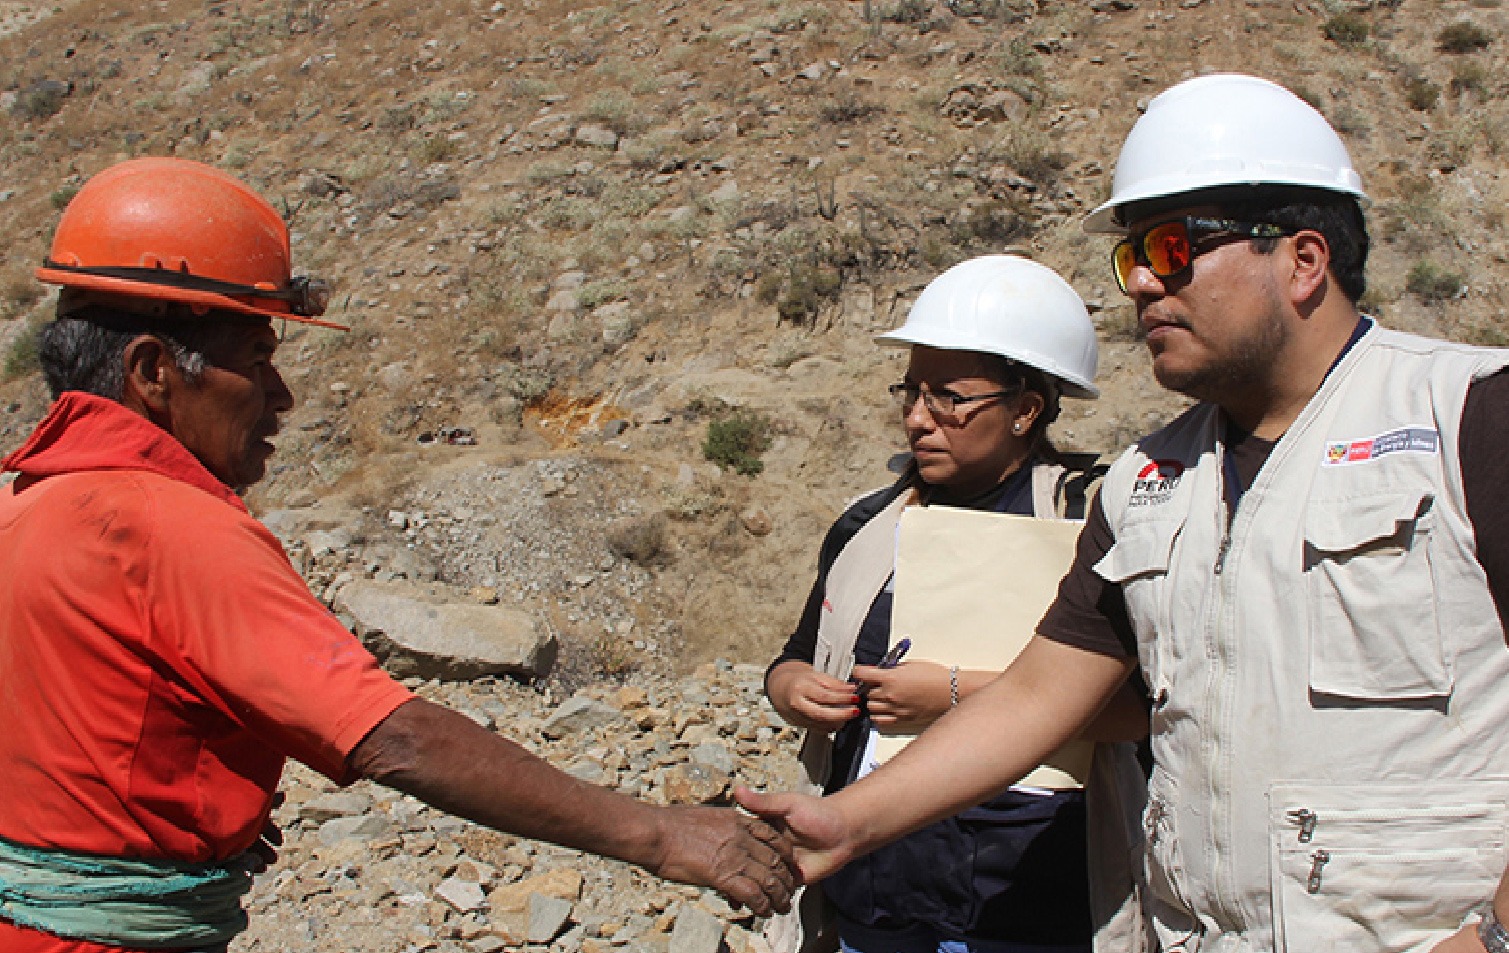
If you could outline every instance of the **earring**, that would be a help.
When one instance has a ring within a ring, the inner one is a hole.
[[[1022,425],[1019,423],[1015,423],[1013,426],[1013,433],[1019,435],[1022,433]]]

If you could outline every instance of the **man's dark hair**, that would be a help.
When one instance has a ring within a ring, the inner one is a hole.
[[[124,353],[131,340],[143,334],[151,334],[166,343],[184,377],[193,383],[201,375],[207,362],[206,354],[217,351],[228,339],[232,330],[247,323],[238,316],[207,315],[196,317],[186,310],[170,310],[162,315],[142,315],[97,304],[80,307],[69,306],[60,300],[58,316],[42,329],[39,345],[39,361],[53,399],[70,389],[117,401],[124,399]]]
[[[1311,230],[1318,232],[1325,238],[1330,249],[1330,269],[1342,292],[1355,305],[1366,290],[1365,267],[1370,245],[1364,216],[1356,198],[1348,194],[1314,188],[1259,185],[1222,187],[1129,204],[1122,211],[1122,220],[1132,222],[1173,209],[1208,205],[1220,208],[1220,217],[1258,224],[1275,224],[1288,231]],[[1277,239],[1253,239],[1254,246],[1260,253],[1269,254],[1277,245]]]

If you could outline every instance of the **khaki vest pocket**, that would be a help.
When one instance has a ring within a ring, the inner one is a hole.
[[[1387,702],[1450,696],[1453,680],[1440,633],[1430,559],[1432,495],[1420,490],[1349,499],[1312,500],[1304,519],[1304,563],[1308,605],[1311,690],[1319,695]]]
[[[1170,672],[1167,656],[1173,649],[1168,640],[1159,638],[1159,633],[1169,630],[1168,579],[1174,546],[1184,526],[1184,519],[1131,520],[1119,530],[1114,543],[1092,570],[1102,578],[1121,587],[1139,645],[1139,657],[1144,679],[1157,706],[1159,698],[1166,697]]]
[[[1425,951],[1460,927],[1468,913],[1492,894],[1505,866],[1505,806],[1509,782],[1498,780],[1455,780],[1379,785],[1274,784],[1269,793],[1269,825],[1276,953],[1312,953],[1317,950]]]

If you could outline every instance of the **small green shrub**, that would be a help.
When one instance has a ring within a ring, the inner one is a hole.
[[[1435,108],[1439,103],[1441,87],[1419,72],[1412,72],[1404,79],[1404,89],[1408,105],[1416,111],[1427,112]]]
[[[639,115],[640,108],[631,96],[621,88],[609,87],[594,94],[583,111],[582,118],[590,122],[594,122],[612,130],[621,137],[639,130],[644,124]]]
[[[1323,32],[1327,39],[1345,48],[1355,48],[1364,44],[1370,36],[1370,25],[1367,20],[1355,12],[1348,11],[1339,13],[1327,20],[1323,27]]]
[[[1006,45],[995,52],[992,58],[1001,71],[1009,76],[1024,77],[1034,80],[1041,80],[1044,73],[1042,59],[1030,40],[1024,36],[1015,36]]]
[[[781,320],[797,324],[808,324],[815,320],[824,305],[837,297],[841,289],[842,281],[839,271],[831,266],[816,264],[797,264],[792,266],[784,291],[777,301],[777,311]]]
[[[881,17],[882,21],[904,24],[915,24],[923,22],[929,17],[932,7],[931,0],[898,0],[882,10]]]
[[[756,300],[765,305],[773,305],[779,300],[784,277],[777,271],[768,271],[760,275],[756,283],[755,292]]]
[[[11,317],[23,314],[36,304],[43,296],[42,286],[29,275],[16,274],[10,277],[5,283],[3,295],[4,316]]]
[[[1009,23],[1017,23],[1029,20],[1038,12],[1037,3],[1032,0],[944,0],[944,6],[956,17],[976,17],[1003,21]]]
[[[986,246],[997,249],[1030,237],[1035,228],[1034,213],[1029,203],[992,200],[971,209],[968,215],[957,220],[951,227],[950,232],[953,242],[961,247]]]
[[[1509,334],[1498,328],[1490,325],[1471,328],[1464,331],[1460,336],[1463,343],[1479,346],[1500,348],[1509,347]]]
[[[1323,100],[1318,94],[1306,86],[1296,83],[1290,87],[1291,91],[1302,100],[1318,111],[1323,111]]]
[[[1406,279],[1406,290],[1427,302],[1439,302],[1458,297],[1465,288],[1465,279],[1461,274],[1449,271],[1427,260],[1420,260],[1410,270]]]
[[[602,279],[586,283],[578,288],[576,295],[578,306],[584,310],[590,311],[602,305],[626,297],[628,292],[626,285],[618,279]]]
[[[40,319],[32,319],[24,326],[13,340],[0,371],[0,378],[8,382],[40,371],[39,353],[40,349],[40,335],[45,322]]]
[[[1473,94],[1481,100],[1489,97],[1489,71],[1482,63],[1475,61],[1462,61],[1454,64],[1449,87],[1452,94],[1459,97],[1465,94]]]
[[[20,92],[13,108],[13,112],[24,119],[39,120],[48,119],[60,111],[69,92],[69,84],[60,81],[43,80],[31,84]]]
[[[1328,117],[1332,126],[1338,131],[1351,138],[1366,138],[1370,131],[1366,115],[1360,110],[1350,105],[1338,105]]]
[[[456,142],[443,135],[438,135],[422,139],[415,150],[415,158],[421,163],[426,165],[439,162],[444,162],[455,157],[458,151]]]
[[[667,544],[667,526],[664,514],[657,513],[646,516],[633,517],[616,522],[609,527],[606,534],[606,541],[611,551],[619,557],[642,566],[650,567],[664,564]]]
[[[1465,54],[1481,51],[1491,44],[1493,37],[1487,29],[1469,20],[1460,20],[1443,27],[1437,34],[1437,48],[1442,52],[1453,54]]]
[[[746,476],[754,476],[762,472],[764,464],[760,457],[769,448],[771,441],[771,424],[768,418],[756,411],[744,409],[738,409],[721,418],[710,421],[702,448],[705,459]]]
[[[876,104],[862,101],[850,94],[835,101],[823,105],[819,110],[819,116],[823,122],[836,125],[850,124],[864,120],[874,114],[884,112],[884,108]]]
[[[79,186],[69,185],[60,188],[51,193],[49,199],[51,206],[57,210],[64,210],[79,190]]]

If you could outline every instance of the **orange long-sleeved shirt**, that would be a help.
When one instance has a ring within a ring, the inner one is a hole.
[[[362,645],[310,594],[275,538],[169,434],[113,402],[73,392],[64,394],[25,445],[0,463],[21,476],[0,491],[0,779],[0,837],[24,844],[102,854],[199,862],[229,858],[253,844],[265,822],[285,758],[299,759],[332,779],[345,780],[347,755],[381,721],[412,695],[383,672]],[[15,953],[80,953],[107,948],[50,937],[0,921],[0,948]]]

